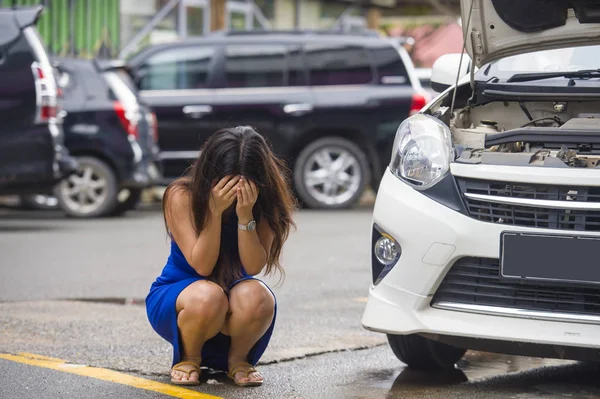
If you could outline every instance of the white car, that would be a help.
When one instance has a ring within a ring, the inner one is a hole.
[[[378,191],[373,219],[372,242],[372,283],[362,321],[364,328],[386,334],[396,356],[411,367],[427,369],[453,367],[468,349],[529,356],[600,361],[600,125],[600,18],[589,1],[551,2],[540,0],[513,2],[507,10],[502,0],[462,0],[463,26],[468,54],[459,65],[460,55],[448,55],[437,61],[432,73],[433,87],[446,89],[418,114],[404,121],[397,132],[390,163]],[[457,70],[461,79],[456,88]]]

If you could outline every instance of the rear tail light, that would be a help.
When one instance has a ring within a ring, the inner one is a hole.
[[[114,109],[122,125],[127,133],[127,135],[133,138],[138,139],[139,135],[137,123],[137,119],[133,112],[126,110],[122,103],[119,101],[114,101],[113,104]]]
[[[419,112],[427,103],[427,99],[424,94],[418,93],[414,93],[412,97],[412,100],[409,115],[411,116]]]
[[[42,68],[36,65],[32,66],[33,70],[34,68],[34,73],[38,78],[39,79],[43,79],[45,78],[44,73]]]
[[[36,96],[36,123],[46,123],[57,117],[58,112],[57,105],[57,90],[54,80],[53,82],[54,77],[52,73],[48,73],[36,62],[34,62],[31,67],[35,82]]]
[[[45,105],[41,107],[40,112],[40,119],[43,121],[48,121],[52,118],[55,118],[57,115],[57,107],[56,105],[52,106],[48,105]]]

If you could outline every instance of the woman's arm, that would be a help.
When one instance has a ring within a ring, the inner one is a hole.
[[[176,190],[172,192],[167,205],[167,225],[175,241],[178,245],[189,264],[200,276],[209,276],[212,272],[219,257],[222,222],[222,213],[234,200],[236,191],[235,187],[240,179],[232,178],[228,180],[222,180],[213,190],[206,226],[197,235],[193,222],[190,194],[182,190]]]
[[[244,268],[249,275],[258,275],[266,264],[273,240],[273,234],[266,222],[261,222],[257,224],[257,229],[253,231],[244,231],[239,228],[238,235],[238,247],[241,261]],[[242,221],[239,222],[243,224],[248,224]]]
[[[251,275],[255,275],[259,274],[267,262],[274,236],[271,230],[266,222],[260,222],[254,231],[250,231],[238,229],[238,248],[242,264],[247,273]],[[238,217],[238,223],[246,225],[253,219],[252,209],[258,196],[258,190],[254,183],[244,180],[238,189],[238,201],[236,206],[236,210]]]

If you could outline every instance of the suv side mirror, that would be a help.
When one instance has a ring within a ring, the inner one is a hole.
[[[461,54],[446,54],[437,59],[432,67],[431,84],[432,89],[439,93],[456,84],[457,74],[459,74],[459,78],[464,77],[469,71],[471,63],[470,57],[466,54],[463,55],[462,64],[460,62]]]

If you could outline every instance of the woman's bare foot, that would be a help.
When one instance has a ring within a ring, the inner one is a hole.
[[[230,370],[235,367],[235,374],[233,375],[233,379],[236,384],[242,384],[254,383],[259,384],[263,382],[264,380],[263,376],[256,370],[248,372],[250,370],[254,369],[251,365],[244,361],[233,361],[229,360],[229,366]]]
[[[182,359],[182,362],[177,364],[172,367],[174,367],[171,371],[172,380],[177,381],[193,383],[198,383],[200,375],[199,370],[199,366],[201,363],[200,359]]]

